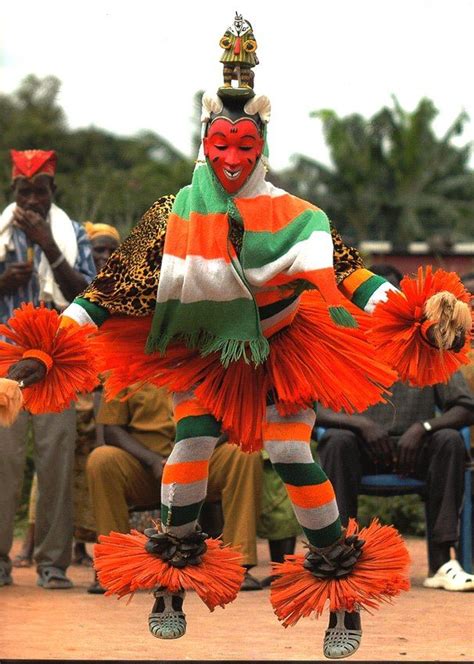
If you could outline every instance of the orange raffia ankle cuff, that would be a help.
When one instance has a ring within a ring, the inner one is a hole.
[[[53,365],[53,360],[50,355],[38,349],[29,349],[24,352],[22,356],[23,359],[31,358],[36,359],[40,361],[45,365],[47,373],[49,372]]]

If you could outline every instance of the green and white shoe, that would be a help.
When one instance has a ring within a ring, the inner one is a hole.
[[[338,659],[351,656],[360,647],[362,633],[360,621],[360,612],[356,611],[351,613],[343,611],[330,613],[330,619],[328,628],[325,633],[323,649],[324,656],[329,659]]]
[[[176,639],[182,637],[186,631],[186,619],[182,609],[183,602],[185,594],[185,590],[174,593],[169,592],[167,589],[159,587],[154,592],[155,602],[152,611],[149,615],[148,621],[150,633],[157,638],[164,639]]]

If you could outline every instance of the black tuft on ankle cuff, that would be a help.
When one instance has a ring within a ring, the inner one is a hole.
[[[149,553],[157,556],[173,567],[182,568],[188,565],[199,565],[202,560],[202,555],[207,551],[207,546],[205,541],[209,536],[205,533],[198,529],[189,535],[181,538],[175,536],[169,533],[165,533],[153,528],[149,528],[143,532],[149,539],[145,546],[145,550]]]
[[[318,578],[328,579],[335,578],[344,578],[350,574],[361,554],[365,541],[354,535],[347,537],[344,536],[331,546],[323,549],[319,549],[309,544],[307,546],[309,550],[305,557],[306,558],[303,564],[304,568],[309,570],[312,574]]]

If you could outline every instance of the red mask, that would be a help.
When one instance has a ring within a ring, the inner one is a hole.
[[[262,153],[264,141],[260,135],[257,127],[253,121],[243,118],[234,123],[224,118],[219,118],[211,124],[208,133],[203,142],[205,156],[209,159],[212,169],[225,190],[229,193],[233,194],[239,191],[253,171],[258,159]]]

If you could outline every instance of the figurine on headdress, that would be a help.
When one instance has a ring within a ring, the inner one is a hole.
[[[252,83],[251,68],[258,64],[258,59],[256,55],[257,43],[253,34],[253,30],[251,24],[236,12],[233,24],[225,32],[220,41],[220,45],[224,50],[223,54],[220,61],[224,65],[223,69],[224,89],[232,88],[232,79],[237,80],[238,85],[238,89],[252,90]]]

